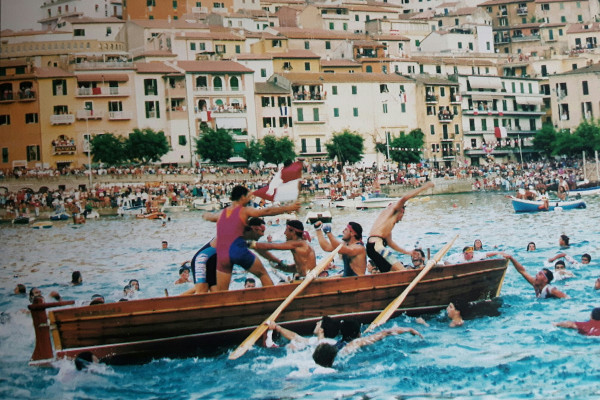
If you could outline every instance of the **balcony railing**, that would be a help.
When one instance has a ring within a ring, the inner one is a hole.
[[[452,121],[454,116],[452,114],[447,113],[449,114],[439,113],[438,116],[439,121],[443,123],[448,123]]]
[[[29,90],[24,90],[26,91],[19,92],[18,95],[18,100],[21,101],[35,101],[36,99],[36,92]]]
[[[208,8],[206,7],[192,7],[192,13],[208,13]]]
[[[527,7],[520,7],[518,8],[517,9],[517,14],[520,15],[526,15],[528,12]]]
[[[438,97],[434,95],[426,95],[426,103],[436,103],[438,101]]]
[[[78,120],[87,119],[102,119],[104,115],[104,111],[84,110],[78,110],[76,113],[76,117]]]
[[[109,111],[108,116],[109,120],[130,120],[132,117],[132,113],[129,111]]]
[[[533,34],[533,35],[513,36],[511,40],[514,42],[533,41],[541,40],[540,39],[540,35],[538,34]]]
[[[50,122],[52,125],[69,124],[73,124],[75,121],[75,115],[71,114],[60,114],[56,115],[51,115],[50,118]]]
[[[53,154],[56,155],[70,155],[75,154],[77,149],[76,145],[72,144],[57,144],[53,146]]]
[[[94,88],[78,88],[76,96],[79,97],[96,97],[100,96],[104,97],[117,96],[129,96],[131,92],[129,88],[113,87],[98,87]]]

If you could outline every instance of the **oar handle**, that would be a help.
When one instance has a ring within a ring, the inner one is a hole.
[[[397,309],[398,309],[410,292],[429,271],[434,266],[435,266],[448,251],[459,236],[457,235],[439,251],[435,255],[431,260],[429,260],[425,266],[404,291],[385,308],[373,321],[365,331],[364,333],[369,332],[388,321]]]
[[[337,254],[343,245],[341,243],[328,257],[321,261],[321,263],[311,270],[308,273],[305,278],[279,306],[268,318],[263,321],[229,356],[229,360],[234,360],[240,357],[247,352],[268,328],[267,323],[269,321],[275,321],[281,313],[304,289],[307,286],[327,267]]]

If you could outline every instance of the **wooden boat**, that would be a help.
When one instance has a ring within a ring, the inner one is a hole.
[[[32,226],[33,229],[47,229],[52,228],[53,225],[52,222],[46,221],[41,221],[39,222],[35,222]]]
[[[508,196],[511,198],[513,207],[516,212],[529,212],[552,211],[559,209],[565,210],[586,208],[586,204],[582,199],[563,201],[553,200],[549,201],[549,209],[541,209],[543,203],[542,201],[534,200],[517,199],[517,198],[513,196]]]
[[[167,218],[167,215],[163,212],[156,211],[154,212],[143,214],[138,214],[137,213],[136,218],[141,219],[158,219]]]
[[[13,224],[28,224],[33,221],[34,221],[35,218],[27,216],[19,216],[15,218],[12,221]]]
[[[186,296],[146,299],[79,307],[68,307],[46,311],[50,307],[64,306],[74,302],[43,303],[29,305],[36,335],[36,343],[30,364],[46,364],[56,359],[76,357],[81,352],[90,351],[104,362],[115,364],[147,362],[154,358],[206,355],[227,351],[228,346],[238,344],[269,316],[296,287],[298,282],[260,288]],[[405,271],[355,277],[317,279],[290,303],[278,319],[279,323],[302,334],[309,334],[320,317],[327,314],[337,319],[350,317],[367,324],[409,285],[420,270]],[[508,263],[506,259],[490,259],[469,263],[434,267],[409,294],[395,315],[406,313],[416,315],[438,311],[454,300],[474,301],[499,296]]]
[[[70,215],[65,212],[59,212],[61,213],[56,213],[50,216],[50,220],[55,221],[65,221],[70,219],[71,217],[71,215]]]

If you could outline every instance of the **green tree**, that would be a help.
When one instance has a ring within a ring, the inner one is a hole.
[[[393,138],[390,144],[390,158],[399,164],[415,163],[420,162],[422,150],[424,143],[424,133],[419,129],[413,129],[407,136],[403,133],[398,137]]]
[[[534,148],[544,154],[548,157],[552,154],[557,136],[557,133],[555,129],[552,124],[544,124],[541,130],[537,132],[533,140],[533,144]]]
[[[117,165],[122,163],[127,160],[125,149],[125,144],[126,140],[121,136],[116,136],[111,133],[107,133],[103,134],[95,135],[90,139],[91,149],[92,161],[105,163],[109,165]]]
[[[262,160],[267,163],[279,164],[289,160],[293,160],[297,157],[294,151],[294,143],[287,137],[277,138],[272,135],[267,135],[262,140]]]
[[[162,130],[157,132],[150,128],[140,129],[136,128],[131,132],[126,140],[126,150],[129,160],[145,164],[149,162],[156,162],[170,150],[168,142]]]
[[[593,156],[595,151],[600,150],[600,120],[595,121],[583,120],[573,133],[574,139],[573,152],[580,156],[584,151],[587,156]]]
[[[261,160],[262,158],[263,146],[261,142],[254,140],[252,140],[247,147],[244,148],[242,152],[242,157],[247,160],[248,163],[257,162]]]
[[[329,156],[332,159],[336,157],[342,164],[350,163],[352,164],[358,162],[363,158],[364,146],[364,138],[354,131],[345,130],[340,133],[334,133],[331,141],[326,144],[326,148]]]
[[[214,163],[225,163],[234,153],[234,138],[226,130],[222,129],[215,130],[207,128],[196,141],[196,153],[201,156],[202,159],[209,160]]]

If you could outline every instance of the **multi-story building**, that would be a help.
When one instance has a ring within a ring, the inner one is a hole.
[[[437,168],[456,166],[462,158],[462,143],[463,145],[461,98],[459,94],[459,83],[442,78],[419,74],[414,76],[416,82],[416,99],[419,125],[424,133],[425,149],[422,157]]]
[[[258,140],[262,139],[269,134],[276,137],[288,137],[290,140],[295,141],[293,126],[291,96],[290,89],[272,82],[259,82],[255,83],[255,96],[254,101],[256,105],[257,120],[257,126],[256,131]]]
[[[236,144],[236,150],[241,150],[248,142],[257,138],[257,130],[254,96],[254,82],[253,77],[254,71],[236,62],[230,61],[178,61],[174,66],[185,73],[188,108],[188,119],[193,122],[190,128],[192,137],[200,137],[204,128],[219,129],[225,129],[233,133]]]
[[[32,65],[23,62],[13,61],[1,61],[0,66],[0,148],[1,154],[0,169],[11,169],[17,167],[33,168],[42,162],[41,148],[42,144],[41,137],[41,129],[39,117],[40,110],[38,76],[43,76],[42,72],[34,69]]]
[[[542,116],[546,113],[543,109],[543,96],[540,92],[539,79],[518,77],[466,76],[458,76],[462,101],[464,143],[463,144],[465,156],[472,165],[478,165],[488,157],[493,157],[498,160],[516,159],[531,152],[531,139],[542,126]]]
[[[600,4],[595,0],[535,0],[535,16],[538,21],[549,23],[571,23],[594,22],[595,18],[599,16],[600,8]]]
[[[315,159],[323,158],[327,153],[325,145],[332,137],[334,133],[346,130],[354,131],[363,136],[365,149],[363,161],[369,163],[382,161],[385,156],[375,151],[376,143],[389,144],[390,139],[418,127],[415,97],[415,82],[408,78],[393,74],[357,73],[291,73],[275,74],[267,82],[287,89],[291,95],[292,137],[300,156]]]
[[[582,121],[586,120],[591,121],[592,119],[600,117],[600,62],[587,67],[574,69],[568,72],[548,76],[551,93],[551,101],[553,112],[553,123],[557,129],[563,129],[574,130]]]
[[[532,23],[532,17],[535,22],[534,13],[535,2],[532,0],[488,0],[478,5],[478,7],[483,9],[491,16],[494,33],[495,47],[502,53],[511,53],[530,52],[529,47],[539,47],[539,32],[540,24]]]
[[[481,25],[482,26],[463,27],[459,27],[448,30],[437,30],[431,33],[420,42],[420,50],[424,52],[439,52],[462,53],[464,54],[472,52],[494,54],[494,46],[492,30],[491,26]]]
[[[122,14],[122,2],[118,0],[97,0],[93,1],[85,0],[63,0],[59,1],[51,0],[45,0],[41,6],[41,19],[38,21],[44,30],[51,30],[56,28],[59,24],[61,18],[68,17],[78,17],[83,16],[93,18],[97,18],[116,17],[121,18]]]

